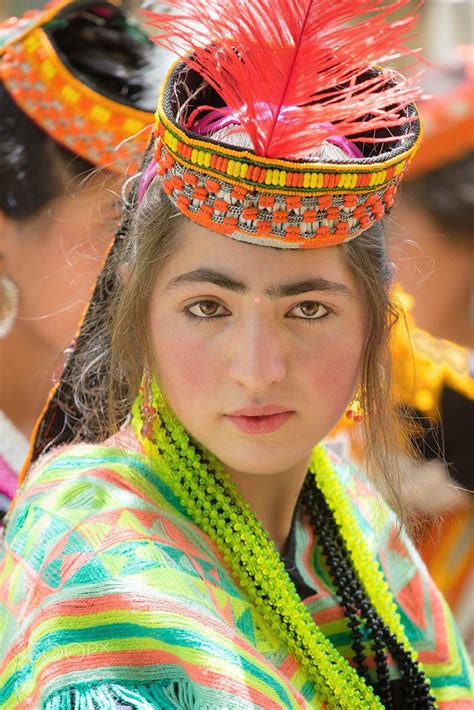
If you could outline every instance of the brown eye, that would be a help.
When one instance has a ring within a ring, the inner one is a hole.
[[[315,301],[305,301],[298,304],[292,308],[288,315],[291,317],[299,318],[309,320],[317,320],[326,316],[329,312],[327,308],[319,302]]]
[[[215,317],[219,317],[230,314],[222,305],[215,301],[211,300],[203,300],[193,304],[186,309],[187,313],[192,316],[197,318],[208,319]]]
[[[199,311],[200,310],[202,315],[209,316],[216,315],[219,309],[219,305],[215,302],[211,301],[203,301],[198,304]]]

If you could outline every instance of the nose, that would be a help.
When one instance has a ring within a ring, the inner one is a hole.
[[[284,348],[274,328],[259,318],[255,317],[243,324],[233,342],[231,359],[229,369],[229,374],[232,380],[245,388],[249,393],[256,394],[263,392],[273,385],[282,382],[286,376],[286,366]]]

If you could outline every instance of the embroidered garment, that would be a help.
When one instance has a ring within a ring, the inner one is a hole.
[[[324,708],[312,684],[249,603],[212,542],[193,522],[148,462],[135,440],[122,438],[104,446],[82,445],[66,448],[42,460],[29,477],[10,515],[0,560],[0,706],[5,710],[37,708],[48,710],[83,707],[110,710],[118,708],[251,709]],[[394,517],[375,497],[365,481],[338,462],[335,466],[354,504],[357,519],[380,562],[396,600],[408,636],[431,680],[432,690],[442,710],[467,710],[474,707],[467,657],[447,607],[410,543],[397,533]],[[288,569],[313,618],[344,656],[352,658],[349,630],[311,526],[297,506],[285,559]],[[391,664],[391,676],[396,687],[397,667]]]
[[[454,615],[471,659],[474,660],[474,610],[473,606],[474,576],[474,495],[471,494],[468,506],[451,514],[447,512],[438,524],[427,524],[418,545],[420,553],[438,587],[445,597]]]

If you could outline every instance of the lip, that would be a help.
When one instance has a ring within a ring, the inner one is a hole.
[[[228,416],[235,417],[243,416],[244,417],[259,417],[279,414],[290,411],[286,406],[274,404],[260,406],[256,405],[247,407],[230,412]]]
[[[250,407],[239,410],[226,416],[232,423],[235,427],[244,433],[251,434],[268,434],[277,430],[287,422],[294,412],[277,405],[269,405],[264,407]]]

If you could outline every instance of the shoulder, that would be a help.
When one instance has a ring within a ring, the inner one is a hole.
[[[331,464],[349,500],[358,523],[367,537],[367,541],[372,550],[375,551],[384,535],[390,530],[399,527],[396,516],[374,484],[363,470],[345,457],[339,450],[337,443],[330,442],[325,448]]]
[[[412,541],[393,512],[363,473],[329,449],[331,462],[351,502],[358,523],[363,532],[365,541],[378,563],[387,581],[397,606],[401,621],[410,642],[417,652],[432,683],[433,691],[441,707],[450,707],[450,702],[445,702],[449,697],[461,702],[472,698],[472,684],[469,661],[448,606],[431,578]]]
[[[426,569],[416,550],[410,537],[395,514],[374,484],[360,468],[345,460],[329,446],[327,451],[336,474],[350,502],[356,520],[364,536],[364,541],[380,564],[394,594],[411,582],[419,572],[426,574]]]
[[[149,549],[161,549],[180,540],[183,554],[189,549],[194,551],[198,543],[202,543],[203,535],[196,530],[178,499],[151,466],[138,444],[115,437],[101,445],[79,444],[58,449],[43,457],[34,465],[17,495],[7,522],[4,547],[12,551],[16,557],[29,563],[38,557],[35,569],[44,573],[44,561],[53,551],[58,559],[68,552],[70,547],[84,555],[82,562],[84,570],[91,566],[96,556],[129,541],[129,553],[133,546]],[[26,542],[38,535],[42,539],[41,549],[36,549]],[[172,554],[166,558],[173,565]]]
[[[58,447],[40,457],[31,467],[21,488],[21,495],[31,492],[39,482],[45,483],[55,478],[73,480],[79,472],[83,473],[89,469],[94,470],[121,465],[135,465],[140,460],[144,462],[143,451],[135,438],[119,433],[106,441],[98,444],[80,443]]]
[[[58,448],[44,455],[31,467],[14,500],[8,520],[7,533],[10,534],[19,515],[24,516],[26,510],[34,507],[48,513],[59,513],[65,506],[69,512],[75,509],[83,515],[95,513],[99,507],[104,511],[113,501],[109,496],[120,489],[128,491],[130,498],[132,493],[139,494],[138,488],[135,492],[128,482],[136,476],[151,480],[152,474],[149,464],[140,449],[115,438],[101,444],[86,444],[82,443]],[[104,495],[105,490],[110,495]]]
[[[139,579],[143,591],[156,595],[158,580],[161,590],[180,587],[190,600],[207,595],[204,588],[209,584],[236,593],[217,551],[205,534],[194,524],[180,502],[151,466],[140,450],[125,448],[114,441],[101,446],[80,444],[58,450],[41,459],[31,472],[15,503],[8,522],[0,555],[0,580],[12,569],[22,583],[16,584],[14,598],[19,605],[48,600],[59,601],[73,590],[78,605],[103,584],[132,594]],[[6,590],[0,585],[0,598]]]
[[[17,505],[0,562],[0,706],[2,695],[2,678],[6,678],[5,689],[21,693],[27,682],[41,693],[42,707],[51,710],[61,707],[99,707],[105,710],[120,710],[152,708],[219,708],[300,707],[286,679],[255,650],[256,638],[261,638],[260,621],[253,619],[247,600],[233,581],[215,548],[165,491],[160,491],[158,476],[149,481],[141,468],[147,464],[139,454],[132,454],[132,467],[119,485],[112,478],[122,464],[118,453],[80,445],[52,455],[33,473],[26,496]],[[29,659],[21,677],[10,677],[19,658]],[[253,688],[257,682],[262,703],[253,703]],[[277,641],[265,639],[264,646],[280,651]],[[101,487],[94,489],[94,477],[101,478]],[[97,476],[104,469],[106,476]]]
[[[169,663],[168,669],[180,667],[181,646],[173,644],[176,635],[190,647],[195,643],[203,648],[213,640],[217,647],[231,636],[230,618],[220,612],[220,602],[238,595],[216,552],[204,535],[187,517],[164,487],[141,453],[108,446],[77,445],[57,451],[42,459],[31,472],[26,486],[16,503],[0,554],[0,703],[2,671],[13,653],[28,653],[32,660],[29,672],[39,676],[44,665],[53,668],[55,661],[44,649],[67,647],[67,664],[75,671],[91,657],[110,651],[110,663],[121,663],[124,644],[132,648],[143,666],[153,662],[153,677],[167,682],[170,687],[154,689],[157,698],[169,694],[173,688],[173,677],[162,673],[162,664]],[[122,695],[109,691],[107,708],[126,697],[127,688],[122,688]],[[105,676],[99,668],[95,677],[96,682]],[[144,698],[151,697],[146,688],[142,688]],[[86,698],[88,703],[95,698],[93,691]],[[236,600],[237,611],[245,604]],[[130,678],[138,675],[130,668]],[[101,689],[98,696],[107,697]]]
[[[161,567],[163,574],[193,569],[193,564],[185,562],[186,556],[209,556],[210,550],[203,535],[193,525],[179,502],[151,468],[145,456],[140,451],[127,449],[114,443],[100,446],[81,444],[60,449],[44,457],[34,466],[16,499],[8,519],[0,556],[0,573],[14,567],[16,575],[24,578],[29,591],[45,599],[69,587],[75,589],[80,597],[87,595],[88,588],[105,582],[121,585],[140,570]],[[20,583],[17,601],[23,603]]]

